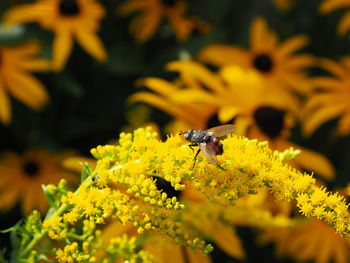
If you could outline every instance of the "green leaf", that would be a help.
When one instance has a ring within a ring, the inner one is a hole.
[[[56,205],[56,204],[54,196],[48,191],[48,187],[46,185],[42,185],[42,188],[49,203],[50,207],[54,207],[55,209]]]
[[[81,182],[84,182],[86,179],[92,172],[91,168],[89,167],[87,163],[83,162],[80,162],[80,163],[83,167],[84,168],[81,175]]]

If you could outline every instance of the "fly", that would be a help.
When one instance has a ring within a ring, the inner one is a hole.
[[[190,147],[193,151],[193,146],[198,146],[199,148],[196,153],[194,159],[194,163],[192,169],[194,168],[196,159],[200,151],[201,151],[209,163],[217,165],[219,168],[224,169],[217,163],[217,155],[223,155],[223,146],[218,137],[224,136],[232,132],[236,129],[234,125],[229,124],[227,125],[223,125],[215,127],[205,130],[197,130],[191,129],[184,132],[180,132],[180,135],[184,135],[185,139],[191,142]]]

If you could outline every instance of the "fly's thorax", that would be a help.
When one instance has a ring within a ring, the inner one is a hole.
[[[200,143],[205,142],[205,139],[208,134],[208,133],[202,130],[191,130],[191,134],[190,132],[189,135],[187,139],[188,140],[194,143]]]

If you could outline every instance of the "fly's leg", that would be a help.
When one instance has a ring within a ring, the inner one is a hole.
[[[200,151],[200,149],[198,149],[195,155],[193,165],[191,169],[191,171],[194,167],[196,162],[196,159]]]
[[[199,146],[195,143],[189,145],[190,149],[194,152],[193,146]]]

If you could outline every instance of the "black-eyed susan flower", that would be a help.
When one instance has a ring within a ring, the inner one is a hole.
[[[18,46],[1,46],[0,51],[0,121],[5,124],[8,124],[11,120],[11,105],[9,95],[11,95],[31,108],[37,110],[43,107],[48,100],[48,95],[43,84],[30,74],[30,72],[49,70],[51,64],[47,60],[36,57],[40,51],[40,45],[36,42],[32,41]]]
[[[260,242],[264,243],[271,242],[275,243],[275,248],[276,254],[280,257],[290,257],[302,262],[311,261],[317,263],[329,262],[342,263],[349,262],[350,258],[349,247],[350,243],[337,234],[328,226],[321,221],[316,219],[312,219],[308,222],[297,226],[293,228],[279,229],[265,231],[259,238]]]
[[[291,147],[303,149],[301,156],[292,161],[293,165],[300,169],[313,171],[327,179],[333,178],[335,173],[334,169],[330,162],[322,155],[298,146],[288,141],[289,131],[295,121],[295,117],[287,112],[295,112],[299,110],[300,104],[296,98],[280,89],[266,89],[264,79],[254,71],[236,66],[223,66],[217,75],[199,63],[191,61],[179,61],[168,63],[167,68],[173,71],[179,72],[179,79],[171,83],[164,80],[153,78],[148,78],[140,81],[155,93],[139,92],[131,96],[130,101],[141,101],[161,109],[175,118],[177,124],[173,126],[172,133],[191,128],[202,129],[212,127],[212,119],[214,115],[217,120],[216,125],[234,121],[237,128],[235,133],[252,138],[269,141],[272,149],[281,150]]]
[[[331,73],[331,76],[326,76],[314,77],[313,82],[316,89],[310,96],[304,107],[303,114],[303,130],[306,135],[310,135],[311,134],[324,123],[332,119],[339,118],[337,129],[337,133],[340,135],[346,135],[350,133],[350,107],[349,103],[350,95],[350,57],[345,57],[339,61],[339,63],[326,59],[321,59],[319,65],[330,73]]]
[[[348,0],[323,0],[319,7],[319,12],[322,14],[327,14],[331,12],[340,8],[349,8],[350,6],[350,1]],[[346,11],[338,25],[337,31],[339,35],[344,35],[349,31],[350,27],[350,10]]]
[[[105,13],[103,6],[95,0],[37,0],[34,4],[28,4],[18,5],[7,11],[4,16],[6,24],[11,25],[20,23],[37,22],[44,28],[53,31],[55,35],[52,48],[53,66],[53,70],[61,70],[64,66],[73,48],[74,38],[86,52],[99,61],[104,61],[107,57],[105,49],[102,42],[97,34],[99,27],[99,23]]]
[[[138,42],[144,42],[150,39],[156,32],[165,18],[171,26],[178,41],[185,41],[194,29],[204,33],[209,32],[209,26],[197,18],[190,18],[186,17],[187,9],[187,2],[184,0],[129,0],[121,5],[118,11],[122,15],[127,15],[134,12],[139,12],[139,14],[135,17],[130,26],[130,30]]]
[[[73,174],[61,168],[61,163],[63,159],[67,157],[68,153],[54,154],[42,149],[35,149],[26,152],[21,155],[10,152],[3,153],[0,160],[0,171],[1,175],[0,182],[0,209],[9,209],[14,206],[17,202],[21,202],[22,213],[27,214],[36,209],[43,212],[48,208],[48,203],[42,189],[42,184],[58,183],[60,179],[65,178],[72,182],[73,182],[75,178]]]
[[[306,54],[294,54],[307,44],[308,40],[306,36],[301,35],[295,36],[283,42],[279,42],[277,34],[269,29],[267,23],[264,18],[258,17],[252,23],[250,34],[250,49],[244,49],[233,46],[221,44],[212,44],[206,47],[199,53],[198,57],[201,61],[218,66],[237,64],[245,68],[254,70],[265,80],[266,90],[273,89],[280,89],[289,93],[296,92],[300,92],[304,93],[309,91],[310,87],[305,69],[313,65],[314,61],[313,56]]]

